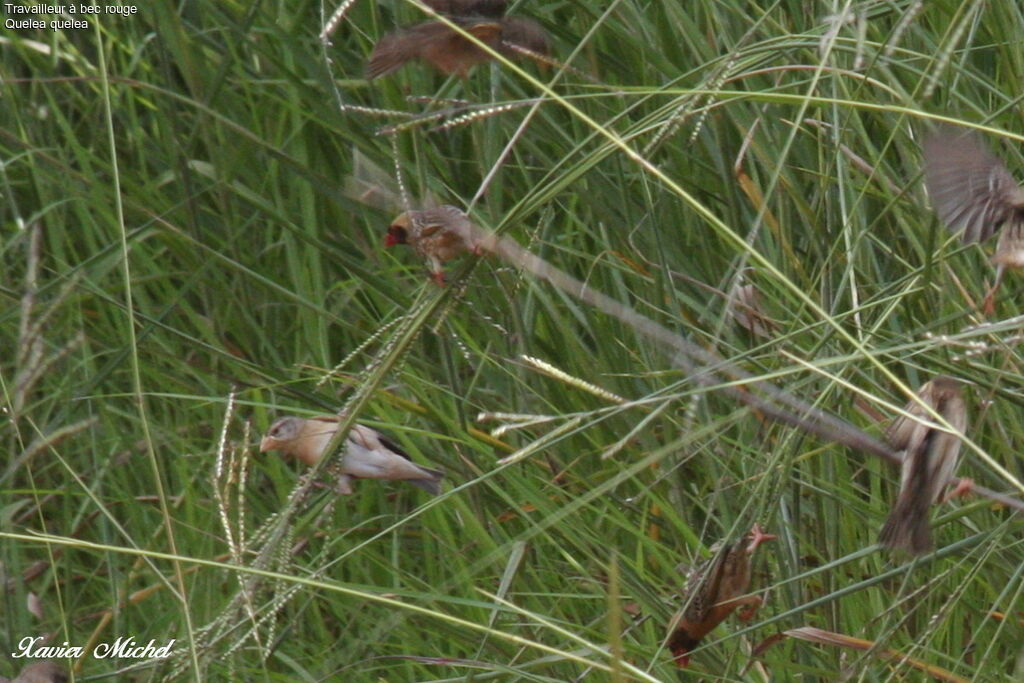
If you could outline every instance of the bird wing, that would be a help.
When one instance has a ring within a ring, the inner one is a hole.
[[[1013,199],[1019,192],[1017,183],[999,158],[992,154],[974,133],[958,131],[948,127],[944,127],[925,138],[923,145],[926,187],[936,213],[952,232],[964,231],[961,241],[968,243],[986,240],[994,234],[1010,216],[1013,209]]]

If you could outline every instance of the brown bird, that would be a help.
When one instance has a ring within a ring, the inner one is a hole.
[[[355,423],[348,433],[343,457],[337,465],[332,465],[332,470],[338,477],[337,492],[347,495],[352,495],[351,479],[382,479],[405,481],[436,496],[441,492],[440,482],[444,476],[444,472],[419,466],[396,444],[375,430]],[[311,466],[319,462],[330,439],[336,432],[339,420],[338,416],[322,416],[309,419],[286,417],[277,419],[260,442],[260,453],[276,450],[298,459]]]
[[[933,207],[940,218],[952,232],[963,231],[962,242],[967,244],[986,240],[998,232],[999,238],[992,261],[997,264],[996,282],[985,298],[984,309],[986,314],[991,314],[994,308],[994,297],[1007,267],[1024,268],[1024,188],[1020,187],[1001,161],[984,146],[976,134],[944,127],[924,139],[925,182]]]
[[[471,67],[491,60],[491,55],[443,22],[428,22],[400,30],[382,38],[372,49],[366,73],[370,80],[389,74],[413,59],[423,61],[447,75],[454,74],[465,79]],[[549,38],[543,28],[532,20],[520,18],[493,19],[452,17],[453,23],[495,51],[510,57],[519,48],[541,55],[547,55]]]
[[[493,251],[495,237],[472,223],[464,212],[450,205],[444,205],[436,208],[406,211],[395,218],[389,227],[385,241],[385,247],[404,244],[412,247],[417,254],[428,261],[431,274],[437,284],[443,286],[445,281],[442,264],[468,251],[477,255],[487,251]]]
[[[753,284],[747,284],[737,288],[730,312],[735,322],[755,337],[760,337],[764,338],[772,336],[776,327],[776,323],[764,313],[763,297]]]
[[[0,676],[0,683],[66,683],[69,679],[65,669],[54,661],[45,660],[31,663],[25,666],[17,677],[12,680],[5,677]]]
[[[955,472],[961,446],[960,436],[948,433],[931,422],[932,418],[925,405],[943,417],[961,435],[967,428],[966,406],[961,394],[961,381],[938,375],[918,390],[919,400],[909,402],[904,410],[914,417],[899,416],[888,429],[887,438],[893,447],[904,452],[900,488],[897,500],[880,533],[879,543],[886,547],[905,551],[913,555],[929,552],[933,547],[929,516],[930,505],[940,501]],[[949,497],[958,495],[970,489],[972,481],[964,479]]]
[[[764,533],[756,523],[751,529],[749,546],[744,547],[745,541],[725,545],[708,561],[692,572],[686,586],[686,607],[672,621],[676,625],[667,643],[678,666],[683,669],[689,665],[689,654],[707,634],[739,607],[747,607],[740,614],[740,619],[749,620],[763,601],[759,596],[746,595],[751,580],[750,557],[761,543],[778,538]]]

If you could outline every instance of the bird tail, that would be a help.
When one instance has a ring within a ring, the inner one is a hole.
[[[901,550],[913,555],[925,554],[934,548],[929,517],[930,497],[918,495],[907,495],[902,491],[879,535],[879,544],[890,549]]]
[[[438,495],[442,492],[440,482],[445,476],[442,471],[422,467],[418,467],[422,472],[431,478],[413,479],[407,480],[410,484],[427,492],[433,495]]]

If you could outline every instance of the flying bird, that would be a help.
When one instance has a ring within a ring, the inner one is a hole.
[[[739,607],[746,607],[740,614],[742,620],[749,620],[763,601],[759,596],[746,595],[751,580],[750,557],[761,543],[778,538],[764,533],[756,523],[750,533],[750,542],[747,546],[745,540],[722,546],[714,556],[691,573],[685,590],[687,607],[672,620],[676,625],[668,640],[668,645],[678,666],[683,669],[689,665],[690,653],[705,636]]]
[[[967,428],[966,406],[961,394],[961,382],[947,376],[937,376],[919,389],[918,399],[908,403],[905,410],[911,417],[900,415],[887,430],[887,437],[893,448],[903,451],[900,490],[895,504],[880,533],[879,542],[882,546],[905,551],[913,555],[929,552],[933,547],[929,515],[930,506],[940,501],[955,472],[961,446],[961,436]],[[932,418],[925,405],[941,416],[958,432],[953,435],[932,422]],[[970,489],[971,480],[963,480],[950,497]]]
[[[454,28],[443,22],[433,21],[412,26],[384,36],[373,47],[365,75],[371,80],[384,76],[415,60],[425,62],[446,75],[454,74],[464,79],[472,67],[491,60],[492,56]],[[524,51],[542,56],[548,53],[549,40],[546,32],[536,21],[515,17],[497,19],[453,16],[450,20],[461,29],[500,54],[507,56]]]
[[[998,233],[999,237],[992,260],[997,266],[995,283],[985,297],[984,312],[990,316],[994,309],[994,297],[1007,268],[1024,268],[1024,189],[1018,184],[1000,159],[990,152],[975,133],[959,131],[947,126],[925,137],[923,145],[926,187],[932,204],[939,217],[953,233],[962,231],[961,241],[966,244],[983,241]]]
[[[337,464],[332,464],[331,469],[338,476],[337,491],[345,495],[352,495],[351,480],[356,479],[382,479],[405,481],[434,495],[440,494],[443,472],[418,465],[396,444],[375,430],[360,424],[353,424],[347,435],[343,456]],[[337,430],[339,420],[338,416],[322,416],[309,419],[297,417],[284,417],[277,420],[261,440],[259,452],[279,451],[288,456],[294,457],[311,466],[319,462],[328,443]]]

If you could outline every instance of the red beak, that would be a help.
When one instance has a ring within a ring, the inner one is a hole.
[[[389,232],[386,236],[384,244],[385,248],[389,248],[399,243],[397,238],[394,234]]]

